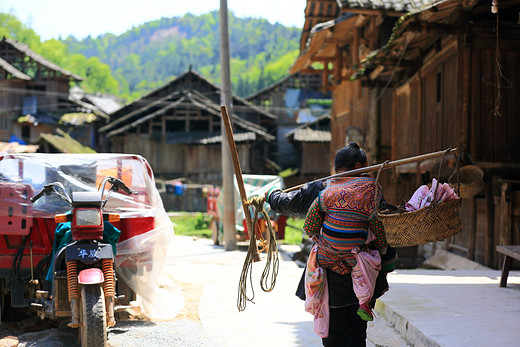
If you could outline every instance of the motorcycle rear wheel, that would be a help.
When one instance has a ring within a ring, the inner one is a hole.
[[[107,346],[107,331],[106,314],[104,293],[100,285],[96,284],[97,285],[83,285],[81,289],[81,325],[79,329],[79,334],[81,345],[83,347],[92,347]]]

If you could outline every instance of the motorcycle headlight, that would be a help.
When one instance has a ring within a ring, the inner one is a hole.
[[[91,226],[100,225],[102,222],[102,216],[99,209],[77,209],[76,212],[76,225],[79,226],[86,226],[93,225]]]

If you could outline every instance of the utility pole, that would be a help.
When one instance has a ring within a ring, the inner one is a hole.
[[[222,192],[224,196],[224,214],[223,218],[224,238],[224,245],[226,251],[236,250],[235,211],[233,174],[233,165],[230,150],[226,144],[225,139],[226,138],[224,121],[221,117],[221,134],[222,180],[223,187]],[[221,73],[221,105],[224,105],[229,110],[229,114],[232,115],[232,97],[230,73],[229,52],[228,15],[227,4],[227,0],[220,0],[220,51]],[[233,125],[231,120],[231,126]]]

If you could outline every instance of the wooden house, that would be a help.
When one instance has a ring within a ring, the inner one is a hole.
[[[256,106],[260,107],[277,116],[276,150],[274,159],[281,170],[290,169],[299,169],[301,173],[305,171],[301,148],[293,142],[289,141],[287,135],[301,125],[309,123],[330,112],[331,92],[323,89],[321,75],[309,73],[303,74],[298,73],[286,77],[246,97],[247,101]],[[306,177],[300,176],[298,184],[304,182]]]
[[[314,180],[328,175],[330,171],[329,153],[331,137],[330,126],[330,114],[325,114],[318,118],[314,121],[303,124],[288,132],[285,136],[288,141],[293,144],[298,151],[301,159],[301,163],[299,167],[299,174],[293,177],[289,177],[284,180],[285,185],[289,187]]]
[[[95,125],[98,120],[106,121],[109,117],[96,106],[71,97],[69,92],[70,84],[81,81],[81,77],[62,68],[36,53],[23,43],[4,37],[0,42],[0,141],[9,139],[12,134],[16,136],[27,143],[34,143],[38,141],[42,133],[53,133],[58,126],[66,127],[68,132],[78,132],[84,134],[82,142],[86,145],[95,146],[96,132]],[[62,117],[68,114],[75,114],[75,117]],[[70,118],[75,119],[75,123],[67,123]],[[84,119],[90,119],[90,123],[85,123]],[[84,120],[78,124],[78,119]]]
[[[520,244],[519,211],[514,207],[520,200],[520,158],[518,153],[520,125],[514,104],[520,94],[517,64],[520,57],[520,28],[518,24],[519,1],[501,1],[495,11],[490,1],[476,0],[411,1],[340,0],[338,16],[314,27],[291,72],[304,71],[317,62],[321,62],[323,78],[333,92],[331,154],[355,137],[369,152],[373,162],[406,157],[457,146],[463,164],[473,164],[483,170],[483,182],[472,194],[464,196],[462,212],[463,232],[441,244],[444,248],[488,266],[498,267],[499,259],[495,245]],[[437,173],[438,161],[403,167],[398,169],[399,189],[404,197],[409,197],[420,184],[428,183]],[[398,204],[389,172],[384,179],[385,197]],[[429,246],[417,247],[418,257],[430,251]],[[308,0],[307,6],[323,2]]]
[[[156,176],[167,179],[184,178],[186,182],[221,185],[221,131],[220,88],[209,81],[198,73],[191,69],[172,81],[111,114],[112,121],[99,130],[110,140],[110,152],[139,153],[149,161],[154,170]],[[240,159],[241,168],[244,173],[272,173],[270,153],[274,151],[276,128],[276,116],[258,107],[251,105],[244,99],[234,96],[232,119],[235,139]]]

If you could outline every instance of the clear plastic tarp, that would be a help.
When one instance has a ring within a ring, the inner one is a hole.
[[[56,195],[45,195],[33,204],[29,199],[40,191],[46,183],[61,182],[69,194],[78,191],[97,191],[100,183],[105,176],[117,177],[138,194],[132,195],[112,192],[103,212],[120,214],[120,220],[121,237],[117,245],[116,268],[118,279],[124,280],[137,295],[141,308],[145,314],[154,316],[167,317],[170,313],[161,311],[165,306],[156,290],[157,280],[166,260],[168,246],[172,242],[174,234],[172,224],[165,210],[160,196],[155,185],[153,173],[147,161],[139,155],[119,154],[35,154],[0,154],[0,199],[1,213],[0,217],[7,225],[2,227],[2,234],[27,235],[35,218],[53,218],[55,214],[64,213],[71,210],[69,204]]]

